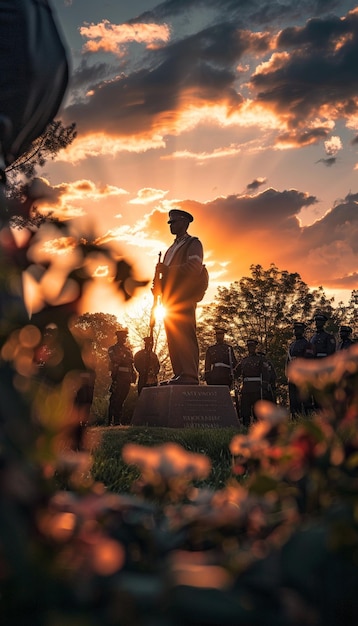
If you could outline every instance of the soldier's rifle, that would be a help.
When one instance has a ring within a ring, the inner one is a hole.
[[[263,388],[263,374],[264,358],[262,353],[259,354],[260,360],[260,397],[262,401],[264,399]]]
[[[144,366],[143,376],[144,384],[147,384],[148,379],[148,375],[150,370],[151,352],[153,351],[153,336],[155,324],[155,316],[156,310],[160,303],[161,295],[161,277],[160,273],[158,269],[158,265],[161,261],[161,252],[159,252],[158,257],[158,263],[156,267],[152,284],[153,303],[151,308],[149,326],[150,349],[145,348],[146,352],[144,361],[145,367]]]
[[[160,303],[162,291],[161,281],[161,277],[160,273],[158,269],[158,265],[161,261],[161,252],[159,252],[158,257],[158,263],[155,270],[152,287],[153,302],[150,314],[149,331],[149,336],[153,343],[153,334],[156,320],[155,317],[156,310]]]

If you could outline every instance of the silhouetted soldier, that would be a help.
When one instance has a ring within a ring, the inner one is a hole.
[[[254,408],[255,403],[261,399],[265,399],[273,401],[273,394],[270,388],[270,381],[272,376],[271,367],[265,356],[256,352],[258,341],[255,339],[247,339],[247,346],[249,354],[240,361],[236,368],[237,377],[242,379],[241,398],[241,416],[244,426],[250,426],[251,419],[256,420]]]
[[[303,322],[294,322],[293,327],[295,338],[289,345],[286,360],[286,365],[285,369],[288,382],[289,405],[291,416],[294,418],[300,414],[307,415],[312,408],[312,400],[302,398],[299,388],[289,380],[289,365],[295,360],[299,358],[307,359],[313,357],[313,350],[312,345],[304,335],[304,333],[306,326]]]
[[[151,337],[144,337],[144,348],[135,353],[134,358],[134,366],[139,375],[138,382],[138,393],[139,395],[143,387],[147,387],[156,386],[158,383],[158,375],[160,368],[159,360],[156,354],[153,350],[153,341]]]
[[[319,313],[314,316],[314,320],[316,325],[316,331],[310,340],[313,352],[313,358],[317,359],[321,359],[331,355],[336,352],[336,341],[334,335],[324,330],[324,326],[328,319],[327,315]],[[317,398],[313,394],[313,408],[318,411],[322,408]]]
[[[265,366],[263,370],[263,389],[265,389],[265,398],[276,404],[276,386],[277,376],[275,368],[272,360],[268,358],[266,352],[262,351],[257,351],[257,355],[262,356],[265,362]]]
[[[340,340],[338,344],[337,349],[339,351],[344,349],[348,349],[350,346],[354,344],[354,342],[351,338],[350,336],[352,332],[352,328],[349,326],[345,325],[341,325],[339,331],[340,336]]]
[[[216,327],[215,330],[216,343],[207,349],[205,359],[205,380],[208,385],[226,385],[231,388],[234,378],[234,371],[237,365],[237,360],[233,348],[229,344],[224,341],[225,333],[225,329],[221,327]]]
[[[336,351],[336,341],[334,335],[324,330],[324,326],[328,319],[328,318],[325,314],[319,313],[314,316],[314,320],[316,325],[316,331],[312,337],[310,338],[310,342],[313,349],[313,358],[319,359],[328,356],[332,354]]]
[[[128,333],[127,329],[116,330],[117,343],[109,347],[108,354],[110,361],[110,370],[112,379],[112,383],[110,389],[110,397],[108,415],[108,425],[115,425],[124,424],[123,409],[123,405],[129,393],[130,387],[136,380],[136,374],[133,367],[133,357],[131,349],[125,345]],[[130,423],[127,419],[126,423]]]
[[[174,242],[165,253],[162,263],[157,264],[156,271],[161,275],[162,295],[162,302],[166,312],[164,320],[168,349],[174,376],[168,384],[199,384],[199,350],[196,332],[196,303],[204,296],[196,293],[203,271],[203,247],[198,237],[191,237],[187,232],[189,225],[194,219],[192,215],[185,211],[174,209],[169,212],[169,223],[171,233],[176,235]]]

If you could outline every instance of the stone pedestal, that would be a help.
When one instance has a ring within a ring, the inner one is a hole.
[[[131,424],[136,425],[181,428],[204,428],[239,427],[239,421],[228,386],[214,385],[210,386],[204,385],[165,385],[163,386],[143,388],[135,408]]]

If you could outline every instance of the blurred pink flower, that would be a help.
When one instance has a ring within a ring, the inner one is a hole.
[[[166,481],[180,477],[189,480],[206,478],[211,468],[210,460],[204,455],[188,452],[178,444],[172,443],[167,443],[157,447],[151,448],[134,444],[127,444],[122,451],[122,456],[125,463],[137,465],[141,471],[144,478],[150,478],[154,480],[162,479]]]

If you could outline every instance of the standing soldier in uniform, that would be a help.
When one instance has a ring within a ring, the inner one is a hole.
[[[304,332],[306,327],[303,322],[294,322],[293,326],[295,338],[289,345],[286,360],[285,369],[288,382],[289,404],[290,411],[292,418],[296,418],[300,414],[307,415],[312,407],[312,402],[303,399],[300,394],[299,388],[289,380],[289,364],[298,358],[312,358],[313,354],[312,345],[304,335]]]
[[[328,319],[326,315],[322,313],[318,313],[313,317],[316,325],[316,331],[310,339],[310,343],[313,351],[313,358],[317,359],[321,359],[331,355],[336,352],[336,341],[334,335],[324,330],[324,326]],[[318,410],[322,409],[321,405],[314,395],[313,402],[313,409]]]
[[[256,352],[258,343],[257,339],[247,339],[248,356],[243,358],[236,368],[237,377],[242,379],[241,400],[241,417],[244,426],[250,426],[251,419],[256,420],[254,408],[255,403],[262,398],[274,402],[273,394],[269,382],[272,377],[270,365],[265,356]]]
[[[122,329],[116,332],[117,339],[117,343],[113,345],[108,349],[108,353],[110,362],[110,370],[112,379],[112,383],[110,389],[111,394],[110,397],[108,415],[108,425],[116,425],[123,424],[123,405],[128,395],[131,384],[136,381],[136,374],[133,367],[133,357],[131,349],[126,344],[125,346],[128,332],[127,329]]]
[[[319,359],[328,356],[332,354],[336,351],[336,341],[334,335],[324,330],[325,323],[327,322],[328,318],[325,314],[319,313],[314,316],[314,320],[316,325],[316,331],[310,340],[311,346],[313,350],[313,358]]]
[[[156,354],[153,350],[153,339],[150,337],[144,337],[144,348],[135,353],[134,358],[134,366],[139,374],[138,383],[138,395],[140,394],[143,387],[147,387],[156,386],[158,383],[158,375],[160,368],[159,360]]]
[[[158,263],[156,267],[156,274],[161,276],[162,302],[166,311],[164,323],[169,354],[174,375],[168,384],[199,384],[199,349],[196,331],[196,310],[197,302],[204,296],[195,292],[201,282],[201,278],[205,273],[203,263],[203,246],[198,238],[190,236],[187,232],[189,225],[194,219],[192,215],[185,211],[173,208],[169,213],[170,232],[175,236],[175,240],[165,253],[162,263]]]
[[[256,353],[263,358],[265,362],[265,366],[263,370],[263,380],[264,398],[269,400],[276,404],[276,399],[277,395],[276,390],[277,374],[273,363],[271,359],[269,359],[265,351],[257,351]]]
[[[339,331],[340,336],[340,340],[338,345],[337,347],[337,351],[343,350],[344,349],[348,349],[352,344],[353,346],[354,342],[351,338],[350,336],[352,332],[352,328],[349,326],[345,325],[341,325]]]
[[[234,371],[237,365],[237,360],[232,347],[224,341],[225,333],[225,329],[221,327],[216,327],[215,330],[216,343],[207,349],[205,359],[205,380],[208,385],[227,385],[230,389],[233,383]]]

